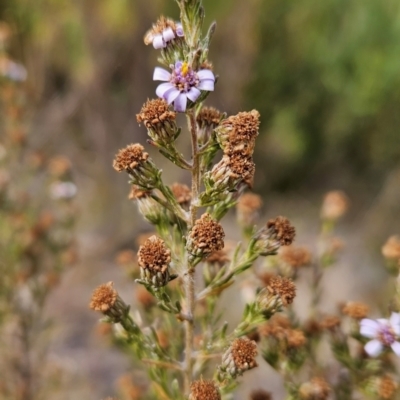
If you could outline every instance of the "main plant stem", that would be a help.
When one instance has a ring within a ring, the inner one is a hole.
[[[192,379],[192,356],[193,352],[194,324],[195,294],[195,269],[188,260],[187,269],[184,275],[184,286],[186,301],[186,313],[188,318],[185,319],[185,355],[184,386],[184,390],[186,394],[189,394],[190,386]],[[192,199],[190,211],[189,231],[193,226],[197,218],[197,206],[200,182],[200,168],[197,138],[197,129],[194,110],[190,109],[187,114],[192,146]]]

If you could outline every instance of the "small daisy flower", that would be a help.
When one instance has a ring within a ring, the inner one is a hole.
[[[215,77],[212,71],[208,69],[201,69],[198,71],[194,71],[187,62],[177,61],[175,65],[171,65],[172,73],[162,68],[158,67],[155,68],[153,76],[153,80],[166,82],[159,85],[156,90],[156,94],[161,98],[165,99],[168,104],[174,103],[174,110],[180,112],[185,112],[187,105],[187,100],[195,102],[201,94],[201,90],[206,91],[213,91],[214,89]]]
[[[184,36],[183,28],[181,22],[175,22],[168,18],[162,16],[145,35],[144,40],[145,44],[147,45],[151,43],[155,49],[161,49],[166,47],[169,42],[176,38],[180,38]]]
[[[397,340],[400,335],[400,313],[392,313],[390,319],[379,319],[375,320],[369,319],[362,319],[360,323],[360,334],[365,337],[372,339],[364,346],[365,350],[369,356],[374,357],[378,356],[385,348],[390,347],[396,355],[400,357],[400,342]]]

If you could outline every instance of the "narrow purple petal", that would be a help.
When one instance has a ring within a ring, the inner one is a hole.
[[[198,71],[197,70],[197,74],[200,80],[206,79],[215,81],[215,77],[212,71],[207,69],[203,69]]]
[[[169,90],[165,93],[164,92],[164,97],[166,100],[168,104],[170,104],[175,101],[175,99],[179,96],[180,92],[177,88],[173,87],[173,88]]]
[[[193,87],[186,93],[186,94],[189,99],[193,102],[195,102],[201,93],[197,88]]]
[[[171,77],[171,73],[168,71],[162,68],[158,67],[156,67],[153,74],[153,80],[164,81],[169,81]]]
[[[172,84],[168,82],[169,83],[163,83],[157,86],[156,92],[157,96],[161,98],[165,98],[165,93],[172,89],[175,89],[175,86]]]
[[[183,37],[184,35],[183,28],[181,23],[176,23],[176,35],[179,37]]]
[[[391,315],[390,319],[390,323],[396,335],[400,336],[400,313],[395,313],[394,311]]]
[[[197,86],[197,88],[201,90],[212,91],[214,90],[214,81],[212,80],[207,79],[205,80],[201,80]]]
[[[174,32],[171,27],[169,27],[162,32],[162,36],[165,42],[168,42],[175,38],[175,36]]]
[[[175,111],[181,112],[185,112],[187,104],[187,97],[185,93],[181,93],[175,100],[174,103],[174,107]]]
[[[162,36],[160,33],[159,35],[155,35],[153,39],[153,47],[156,49],[160,49],[165,47],[166,46]]]
[[[394,342],[391,346],[392,349],[395,354],[399,357],[400,357],[400,343],[396,341],[397,342]]]
[[[383,349],[383,345],[380,341],[376,340],[372,340],[367,343],[364,348],[368,355],[372,357],[376,357],[381,353]]]
[[[381,325],[376,321],[371,319],[362,319],[360,323],[360,334],[364,336],[369,338],[373,338],[376,337],[379,331]]]

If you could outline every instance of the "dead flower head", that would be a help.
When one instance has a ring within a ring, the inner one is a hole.
[[[204,380],[200,379],[191,383],[190,390],[189,400],[221,400],[221,395],[218,386],[211,380]]]
[[[148,128],[152,128],[156,129],[163,125],[166,122],[173,123],[176,118],[176,112],[170,110],[167,102],[163,99],[158,98],[149,100],[144,104],[139,114],[136,115],[137,121],[139,123],[143,123]]]
[[[259,230],[254,237],[257,242],[257,250],[259,254],[264,256],[276,254],[277,250],[282,246],[286,246],[291,245],[293,241],[295,236],[295,229],[287,218],[279,216],[277,218],[271,219],[267,222],[266,226]]]
[[[195,223],[192,229],[188,235],[186,247],[192,255],[200,257],[205,257],[216,251],[221,250],[224,246],[224,237],[225,235],[222,226],[217,221],[213,220],[209,213],[205,213]]]
[[[230,346],[224,354],[222,358],[222,363],[220,369],[225,372],[225,371],[234,378],[241,375],[246,371],[258,366],[256,359],[257,354],[258,354],[256,342],[247,338],[246,336],[242,338],[238,338],[233,341]]]
[[[347,302],[342,308],[342,313],[350,317],[355,319],[360,320],[368,316],[369,311],[369,307],[365,304],[361,302]]]
[[[296,295],[296,287],[294,283],[291,279],[279,276],[275,276],[270,279],[268,284],[266,288],[260,291],[257,297],[257,301],[260,311],[264,314],[269,317],[276,313],[280,311],[285,307],[292,303]]]
[[[309,265],[311,261],[311,253],[307,248],[299,246],[289,246],[282,248],[279,254],[280,259],[285,263],[289,265],[294,268],[298,268],[300,267]]]
[[[316,377],[307,382],[303,383],[300,387],[299,392],[300,398],[304,400],[324,400],[328,399],[331,389],[326,380],[321,377]]]
[[[138,143],[136,144],[130,144],[125,148],[120,150],[117,154],[114,160],[113,165],[114,169],[119,172],[124,171],[130,172],[135,169],[142,164],[147,160],[149,156],[147,152],[144,152],[144,147]]]
[[[323,201],[321,212],[321,218],[328,220],[336,220],[345,214],[349,206],[349,202],[347,197],[344,192],[340,191],[331,191],[326,194]]]
[[[161,239],[154,235],[153,235],[144,242],[144,244],[140,246],[138,253],[138,263],[140,267],[141,280],[150,285],[157,287],[165,286],[171,279],[169,272],[169,265],[171,261],[171,251],[165,246],[165,242]]]
[[[113,288],[113,282],[109,282],[101,285],[96,288],[93,293],[89,306],[92,310],[101,312],[112,319],[112,322],[119,322],[123,318],[129,308],[127,306],[119,296],[117,291]]]

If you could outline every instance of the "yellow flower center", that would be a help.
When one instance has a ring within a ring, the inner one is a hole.
[[[181,70],[183,76],[186,77],[186,76],[189,72],[189,68],[190,68],[188,63],[186,62],[185,61],[182,65]]]

